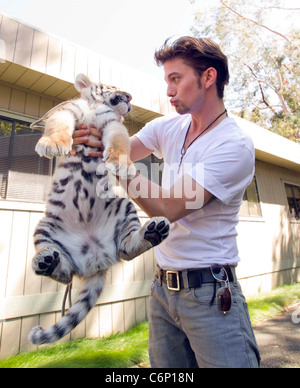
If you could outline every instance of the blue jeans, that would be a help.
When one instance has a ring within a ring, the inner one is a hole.
[[[210,306],[214,290],[214,284],[208,283],[198,288],[185,288],[179,291],[170,291],[157,274],[151,286],[149,322],[149,351],[151,366],[156,368],[259,368],[260,356],[251,325],[247,305],[239,284],[236,280],[230,283],[232,295],[232,307],[226,315],[219,311],[215,302]]]

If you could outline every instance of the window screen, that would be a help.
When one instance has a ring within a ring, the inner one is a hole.
[[[2,199],[30,201],[31,202],[44,202],[50,187],[53,170],[53,161],[49,159],[40,157],[35,151],[35,146],[38,140],[42,135],[40,131],[30,129],[30,123],[0,117],[0,195]]]

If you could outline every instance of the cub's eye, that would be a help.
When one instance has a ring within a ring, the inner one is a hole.
[[[122,96],[118,95],[110,99],[111,106],[112,105],[114,106],[123,101],[123,100]]]

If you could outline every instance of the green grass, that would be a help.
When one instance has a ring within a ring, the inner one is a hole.
[[[0,368],[128,368],[141,363],[146,365],[149,363],[148,354],[148,323],[145,322],[138,325],[124,334],[118,334],[99,339],[87,339],[71,341],[65,343],[57,344],[41,348],[36,351],[20,354],[0,361]],[[282,312],[286,306],[300,299],[300,283],[290,285],[281,287],[268,293],[260,294],[247,299],[250,315],[253,325],[255,325],[260,321],[267,319]]]
[[[118,334],[99,339],[89,339],[75,340],[60,344],[48,346],[38,350],[17,355],[0,361],[0,368],[128,368],[140,363],[148,363],[148,323],[145,322],[138,325],[124,334]]]
[[[286,285],[278,288],[270,292],[256,295],[251,297],[247,298],[251,320],[253,325],[257,325],[261,321],[272,318],[272,317],[281,313],[287,306],[292,304],[295,302],[300,300],[300,283],[294,283],[296,284]]]

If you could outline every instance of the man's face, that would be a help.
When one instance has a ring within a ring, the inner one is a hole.
[[[204,101],[204,88],[201,87],[201,81],[199,75],[197,75],[192,67],[187,65],[182,58],[175,58],[175,59],[164,62],[165,79],[167,83],[167,93],[168,97],[171,97],[171,105],[175,107],[176,111],[180,114],[192,113],[201,109]]]

